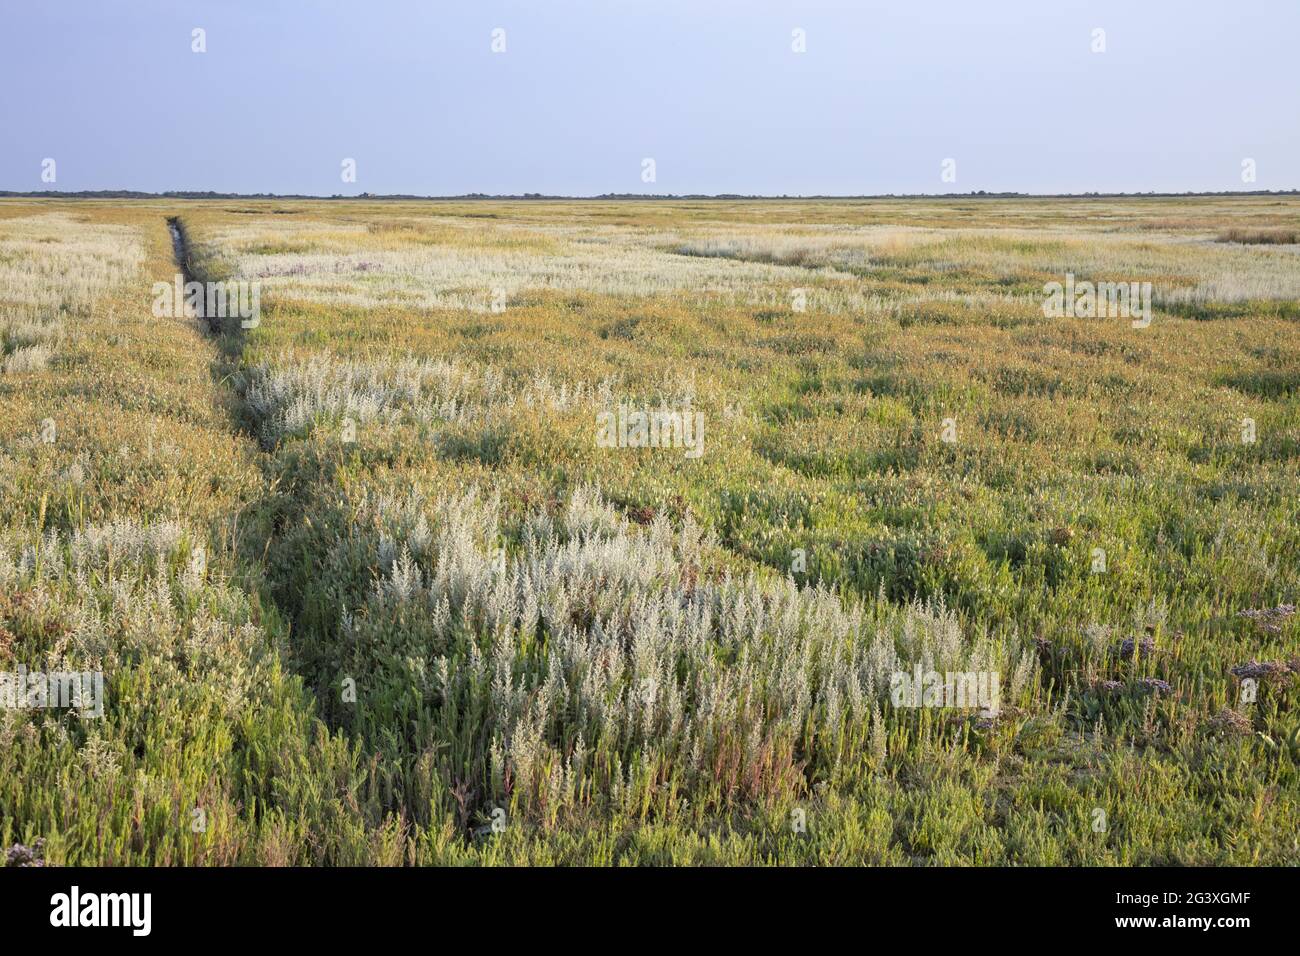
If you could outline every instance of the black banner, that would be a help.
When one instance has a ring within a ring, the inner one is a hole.
[[[11,868],[0,871],[0,922],[10,940],[77,934],[79,941],[111,938],[128,944],[150,940],[182,943],[285,939],[298,943],[377,942],[394,932],[419,936],[432,924],[511,935],[529,924],[566,934],[578,923],[643,938],[674,922],[690,921],[700,942],[716,933],[720,939],[782,929],[823,932],[840,924],[860,930],[865,922],[927,941],[991,942],[1009,931],[1062,933],[1070,940],[1128,936],[1182,939],[1194,934],[1216,940],[1293,926],[1294,869],[850,869],[564,870],[156,869]]]

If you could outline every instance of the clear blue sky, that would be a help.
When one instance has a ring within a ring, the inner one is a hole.
[[[0,31],[0,189],[187,189],[247,192],[456,194],[470,192],[590,195],[605,192],[824,194],[970,191],[1167,191],[1300,188],[1300,2],[1289,0],[1071,2],[1067,0],[864,0],[544,0],[425,0],[5,0]],[[42,159],[58,163],[54,187],[41,182]],[[344,157],[357,160],[357,182],[339,178]],[[206,30],[207,53],[191,52],[194,27]],[[1256,160],[1257,182],[1241,182],[1242,159]],[[641,182],[642,159],[656,161],[656,183]],[[791,51],[793,29],[806,30],[806,54]],[[956,183],[941,181],[943,159],[956,159]],[[505,29],[506,53],[491,52],[493,29]],[[1092,53],[1094,27],[1105,29],[1106,53]]]

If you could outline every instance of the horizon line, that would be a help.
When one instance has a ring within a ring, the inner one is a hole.
[[[1038,193],[977,190],[963,193],[793,194],[688,193],[684,194],[630,193],[608,193],[589,195],[568,195],[535,193],[503,194],[472,193],[441,195],[429,195],[394,193],[376,194],[239,193],[208,190],[169,190],[156,192],[124,189],[19,191],[0,189],[0,198],[65,199],[280,200],[353,201],[547,201],[552,202],[633,201],[827,201],[883,200],[1036,199],[1195,198],[1300,196],[1300,188],[1280,190],[1257,190],[1109,192]]]

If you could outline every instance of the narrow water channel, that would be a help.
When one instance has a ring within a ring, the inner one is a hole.
[[[179,221],[175,218],[169,218],[167,221],[173,244],[174,257],[183,274],[187,272],[185,265],[185,255],[184,242],[179,225]],[[185,277],[188,282],[188,274]]]

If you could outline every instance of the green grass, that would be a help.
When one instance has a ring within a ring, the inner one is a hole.
[[[264,203],[0,204],[0,225],[55,210],[138,233],[147,263],[129,286],[102,292],[41,370],[1,375],[5,556],[0,559],[0,667],[104,669],[109,713],[98,723],[58,711],[0,714],[0,845],[44,839],[52,863],[1279,864],[1300,860],[1298,617],[1248,618],[1239,612],[1295,603],[1300,587],[1300,399],[1296,390],[1294,249],[1217,242],[1214,237],[1296,227],[1292,201],[1198,200],[642,204]],[[165,216],[181,215],[200,276],[264,280],[262,324],[207,340],[188,321],[149,317],[149,282],[173,278]],[[888,676],[915,663],[1001,674],[999,715],[892,705]],[[703,412],[705,452],[598,447],[594,415],[620,403]],[[1154,321],[1043,318],[1042,283],[1078,277],[1154,283]],[[1235,666],[1279,661],[1247,703]],[[48,416],[61,423],[54,445],[32,438]]]

